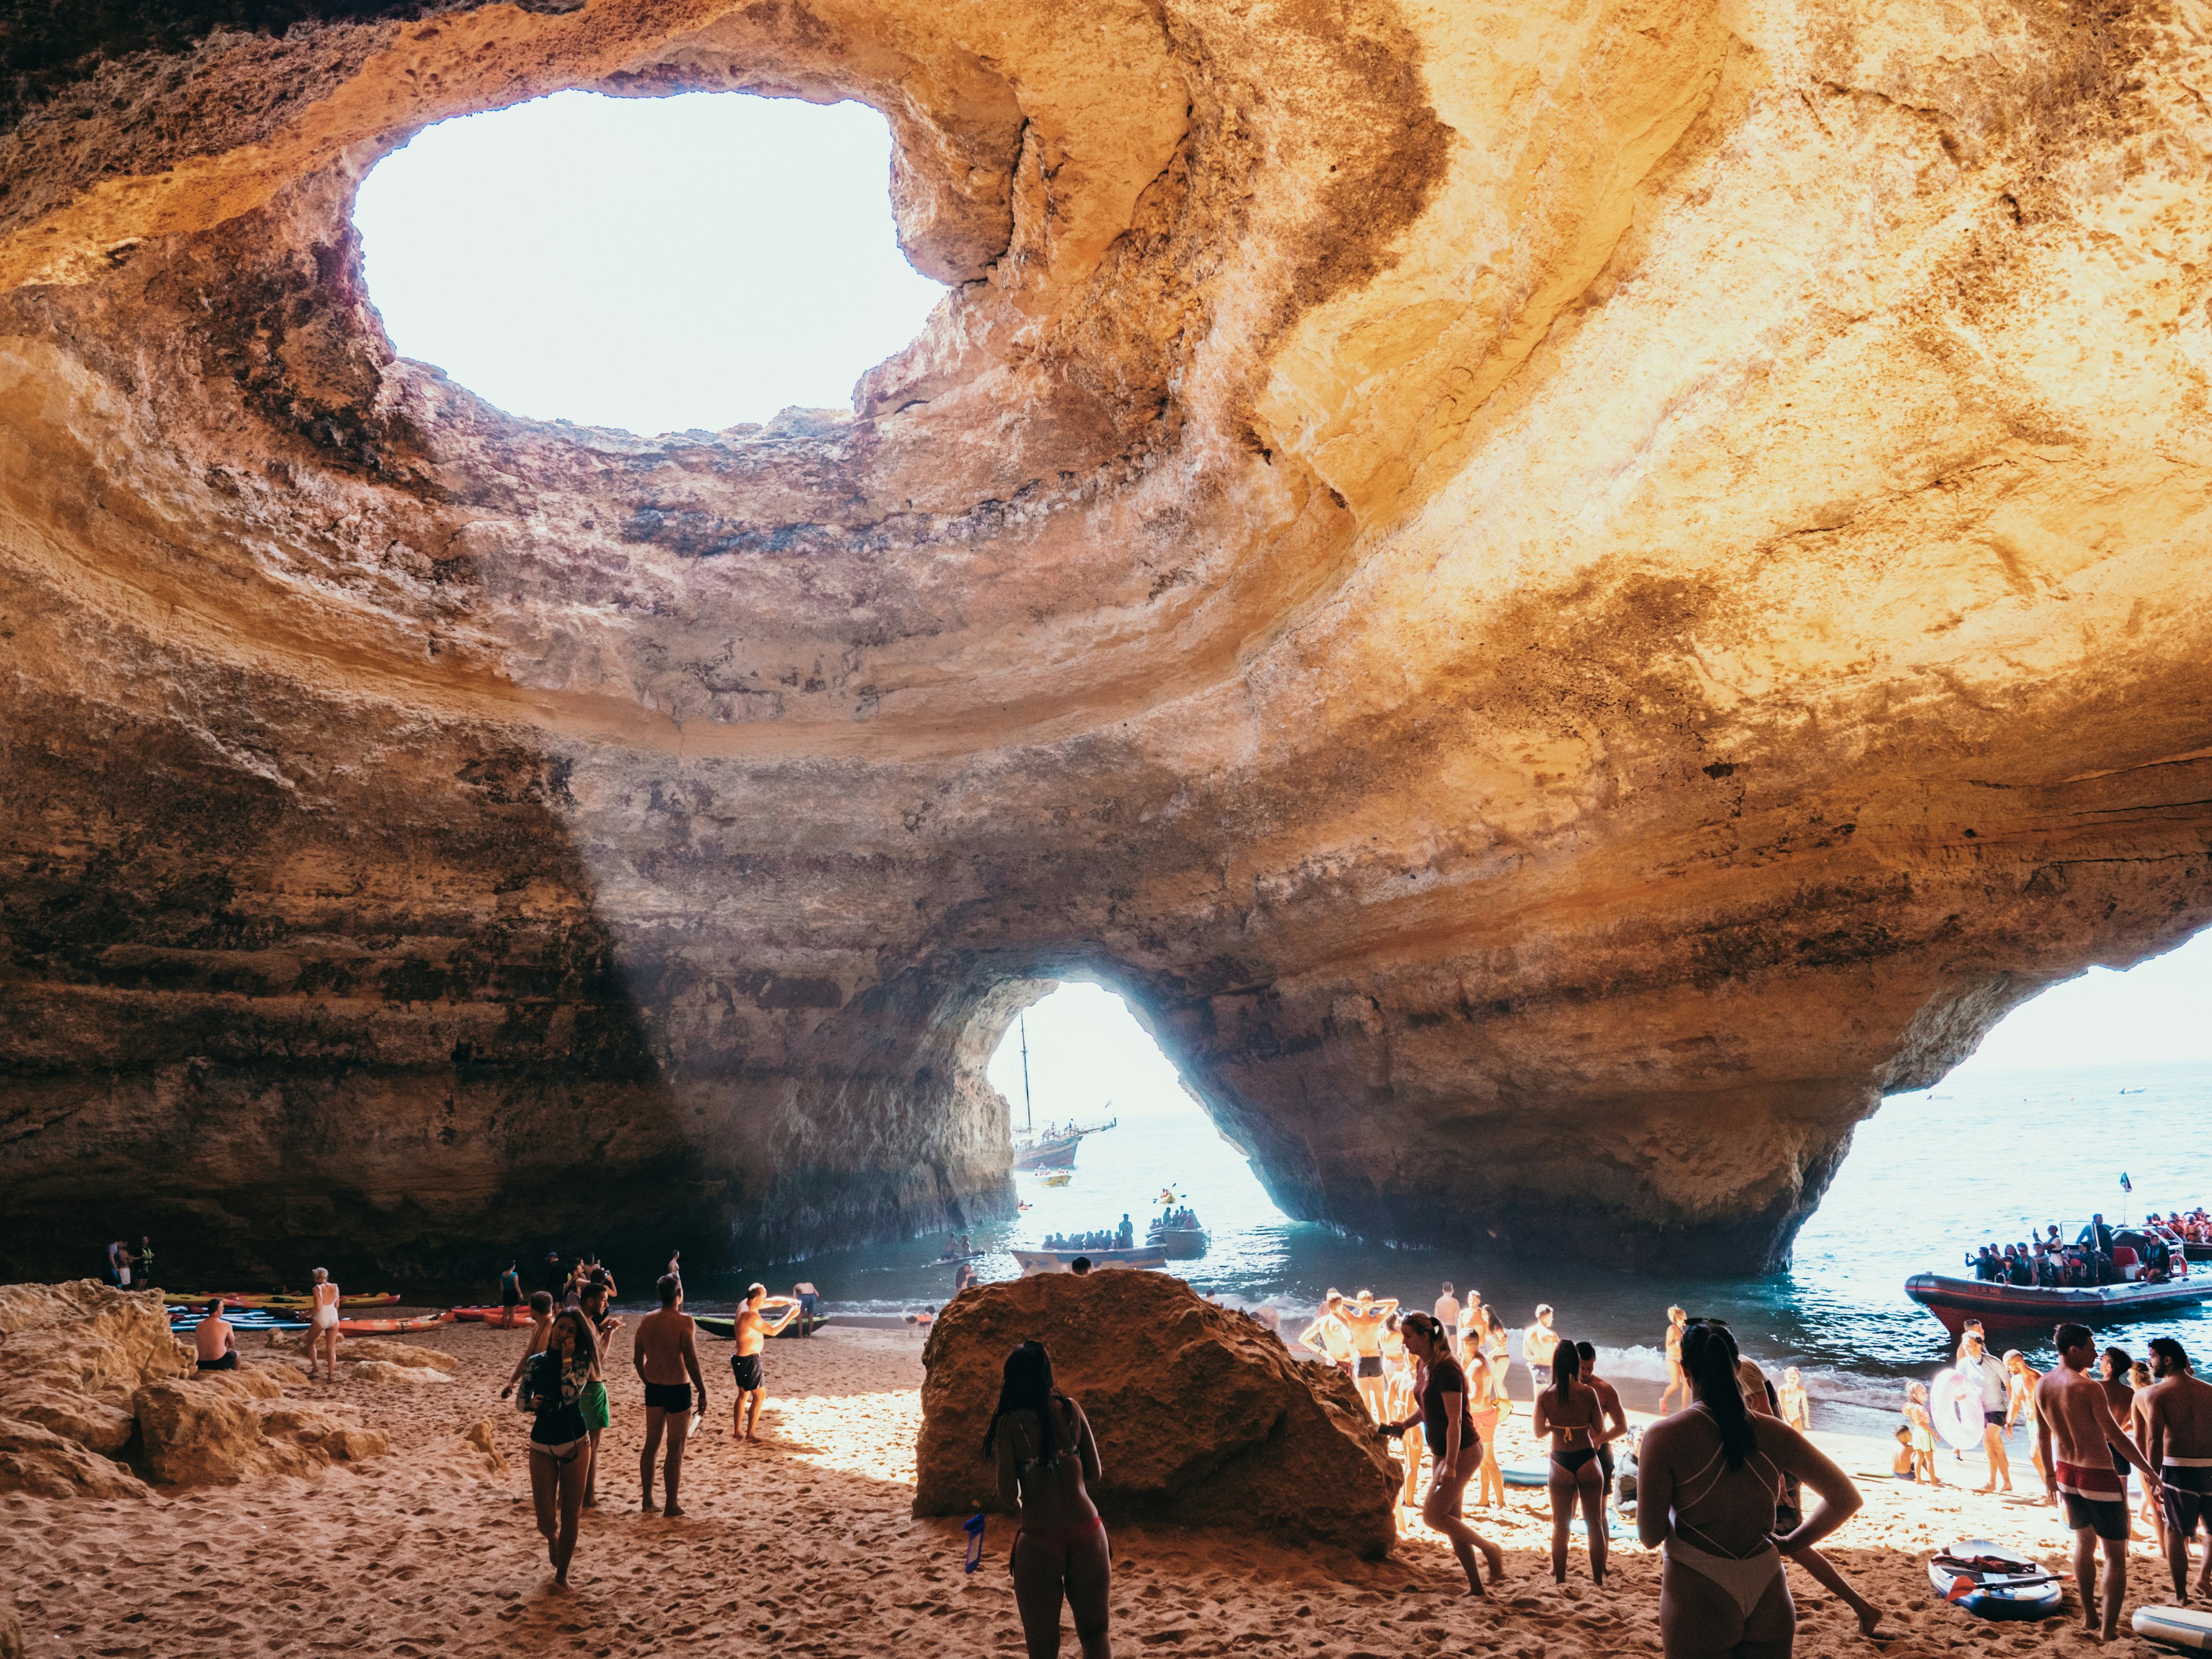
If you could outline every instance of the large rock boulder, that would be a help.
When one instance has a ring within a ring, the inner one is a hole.
[[[1395,1475],[1353,1390],[1336,1368],[1297,1363],[1276,1337],[1248,1316],[1207,1304],[1181,1280],[1156,1273],[1115,1270],[1085,1275],[1042,1275],[966,1291],[942,1313],[927,1345],[915,1514],[927,1516],[1000,1508],[994,1469],[981,1452],[1008,1352],[1022,1340],[1042,1340],[1052,1352],[1059,1385],[1084,1406],[1097,1437],[1103,1472],[1091,1495],[1109,1522],[1142,1518],[1319,1540],[1379,1557],[1394,1543]]]
[[[0,1492],[22,1492],[49,1498],[89,1497],[98,1498],[143,1498],[149,1495],[147,1486],[125,1467],[41,1425],[9,1418],[0,1418]]]
[[[0,1350],[0,1490],[27,1490],[47,1495],[143,1496],[145,1487],[129,1471],[109,1461],[128,1451],[136,1429],[129,1402],[137,1389],[191,1370],[189,1352],[171,1336],[159,1291],[126,1292],[88,1279],[66,1284],[0,1285],[0,1328],[9,1334]]]
[[[258,1370],[247,1369],[182,1381],[152,1383],[135,1395],[132,1406],[140,1428],[143,1463],[159,1483],[178,1485],[224,1484],[264,1474],[313,1475],[334,1462],[357,1462],[383,1455],[389,1444],[382,1432],[355,1426],[319,1409],[284,1404],[279,1382]]]

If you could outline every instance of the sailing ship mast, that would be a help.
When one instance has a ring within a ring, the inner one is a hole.
[[[1020,1048],[1024,1097],[1025,1133],[1034,1133],[1034,1128],[1026,1047],[1025,1012],[1018,1017],[1020,1037]]]

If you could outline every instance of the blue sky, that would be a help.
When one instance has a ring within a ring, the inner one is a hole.
[[[510,109],[432,126],[377,166],[362,186],[356,210],[369,289],[395,345],[514,414],[623,428],[643,434],[768,420],[786,405],[845,409],[858,375],[909,343],[945,289],[913,270],[897,247],[889,201],[890,135],[881,115],[856,102],[825,106],[732,94],[630,100],[569,91]]]

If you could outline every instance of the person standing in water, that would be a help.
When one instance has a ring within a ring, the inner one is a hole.
[[[1748,1412],[1738,1376],[1738,1351],[1726,1328],[1698,1322],[1685,1326],[1681,1357],[1695,1403],[1646,1430],[1639,1455],[1638,1524],[1644,1545],[1664,1550],[1658,1622],[1662,1650],[1668,1659],[1710,1659],[1717,1654],[1784,1659],[1794,1650],[1795,1613],[1782,1561],[1826,1537],[1860,1508],[1863,1500],[1844,1472],[1778,1418]],[[1814,1490],[1821,1506],[1777,1537],[1777,1498],[1790,1476]]]
[[[1400,1327],[1410,1352],[1420,1366],[1421,1410],[1416,1416],[1382,1426],[1385,1434],[1401,1433],[1419,1422],[1432,1463],[1430,1485],[1421,1513],[1427,1526],[1447,1538],[1468,1580],[1470,1595],[1480,1597],[1486,1594],[1475,1557],[1478,1550],[1487,1563],[1492,1585],[1503,1577],[1503,1550],[1468,1526],[1462,1516],[1465,1487],[1479,1465],[1481,1454],[1468,1411],[1468,1386],[1464,1371],[1450,1354],[1449,1336],[1431,1316],[1416,1313],[1402,1318]]]
[[[1547,1482],[1553,1512],[1552,1564],[1555,1583],[1565,1583],[1570,1525],[1579,1505],[1586,1524],[1593,1583],[1602,1588],[1607,1562],[1607,1540],[1602,1474],[1598,1463],[1600,1449],[1608,1433],[1602,1404],[1595,1390],[1582,1381],[1580,1351],[1573,1342],[1555,1340],[1552,1370],[1556,1381],[1536,1395],[1532,1430],[1538,1437],[1551,1437]]]
[[[682,1311],[683,1293],[680,1280],[665,1274],[657,1283],[659,1310],[641,1319],[633,1340],[633,1365],[643,1386],[647,1436],[641,1455],[641,1510],[653,1511],[653,1469],[665,1430],[667,1438],[661,1513],[665,1516],[681,1516],[678,1492],[684,1449],[693,1424],[695,1388],[699,1416],[704,1417],[707,1394],[696,1353],[695,1322]]]
[[[799,1304],[794,1298],[769,1298],[763,1285],[753,1283],[736,1312],[733,1332],[736,1351],[731,1362],[738,1395],[733,1408],[733,1436],[748,1443],[757,1439],[760,1413],[765,1396],[764,1340],[781,1333],[799,1312]],[[782,1315],[771,1323],[763,1313],[771,1300],[787,1304]]]
[[[2212,1527],[2212,1387],[2196,1378],[2185,1349],[2176,1339],[2157,1338],[2149,1344],[2155,1382],[2142,1399],[2147,1428],[2145,1451],[2149,1461],[2159,1467],[2163,1486],[2166,1553],[2177,1601],[2188,1605],[2189,1547],[2202,1522]],[[2208,1538],[2207,1556],[2197,1585],[2199,1596],[2212,1596],[2212,1538]]]
[[[1059,1651],[1060,1609],[1064,1601],[1072,1614],[1083,1659],[1109,1659],[1111,1554],[1105,1528],[1087,1489],[1103,1475],[1095,1437],[1079,1404],[1056,1389],[1049,1352],[1041,1342],[1024,1341],[1010,1352],[1003,1369],[1000,1396],[982,1442],[982,1455],[995,1465],[1000,1500],[1017,1515],[1018,1528],[1010,1558],[1016,1598],[1029,1659],[1054,1659]]]
[[[2057,1327],[2053,1337],[2062,1362],[2045,1374],[2035,1392],[2039,1440],[2046,1469],[2046,1491],[2064,1501],[2068,1524],[2073,1534],[2073,1565],[2087,1632],[2107,1643],[2117,1635],[2126,1586],[2125,1547],[2130,1530],[2125,1480],[2115,1463],[2115,1454],[2143,1471],[2151,1491],[2163,1497],[2160,1476],[2122,1431],[2114,1418],[2105,1386],[2088,1373],[2097,1357],[2093,1334],[2087,1327],[2071,1322]],[[2097,1543],[2105,1545],[2101,1586],[2096,1567]]]
[[[340,1338],[338,1325],[341,1295],[339,1287],[330,1281],[326,1270],[319,1267],[313,1270],[308,1346],[310,1380],[313,1379],[317,1358],[320,1356],[328,1371],[327,1380],[335,1383],[337,1352]]]
[[[1671,1306],[1667,1310],[1669,1323],[1662,1342],[1667,1371],[1667,1382],[1656,1409],[1662,1417],[1669,1412],[1668,1403],[1679,1388],[1686,1408],[1694,1399],[1681,1362],[1681,1339],[1687,1322],[1685,1310],[1678,1306]]]

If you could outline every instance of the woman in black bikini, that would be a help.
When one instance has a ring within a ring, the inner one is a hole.
[[[1587,1527],[1593,1583],[1604,1585],[1607,1540],[1600,1449],[1609,1437],[1602,1404],[1595,1390],[1580,1380],[1580,1355],[1574,1342],[1561,1339],[1553,1352],[1553,1384],[1536,1394],[1533,1431],[1552,1436],[1548,1485],[1553,1518],[1552,1559],[1555,1582],[1565,1583],[1570,1526],[1579,1504]]]
[[[1079,1405],[1056,1389],[1050,1356],[1042,1344],[1032,1341],[1018,1345],[1006,1361],[1000,1401],[983,1443],[983,1455],[995,1460],[1000,1500],[1019,1516],[1019,1528],[1009,1562],[1030,1659],[1055,1659],[1060,1649],[1060,1618],[1063,1597],[1071,1611],[1084,1659],[1108,1659],[1111,1556],[1104,1526],[1085,1485],[1102,1477],[1095,1437]]]
[[[553,1322],[544,1350],[529,1364],[519,1403],[534,1413],[528,1460],[538,1530],[546,1538],[556,1583],[565,1587],[578,1537],[579,1518],[589,1471],[590,1432],[579,1402],[598,1363],[598,1348],[589,1321],[580,1310],[565,1309]]]
[[[1486,1595],[1475,1559],[1478,1549],[1486,1559],[1492,1584],[1503,1576],[1503,1550],[1468,1526],[1462,1515],[1464,1488],[1480,1466],[1483,1449],[1469,1414],[1469,1386],[1461,1365],[1450,1355],[1450,1336],[1431,1316],[1417,1312],[1402,1317],[1401,1326],[1409,1354],[1420,1364],[1417,1385],[1420,1410],[1416,1415],[1382,1426],[1382,1433],[1401,1435],[1418,1422],[1433,1462],[1429,1489],[1420,1514],[1428,1526],[1446,1537],[1468,1579],[1470,1596]]]

